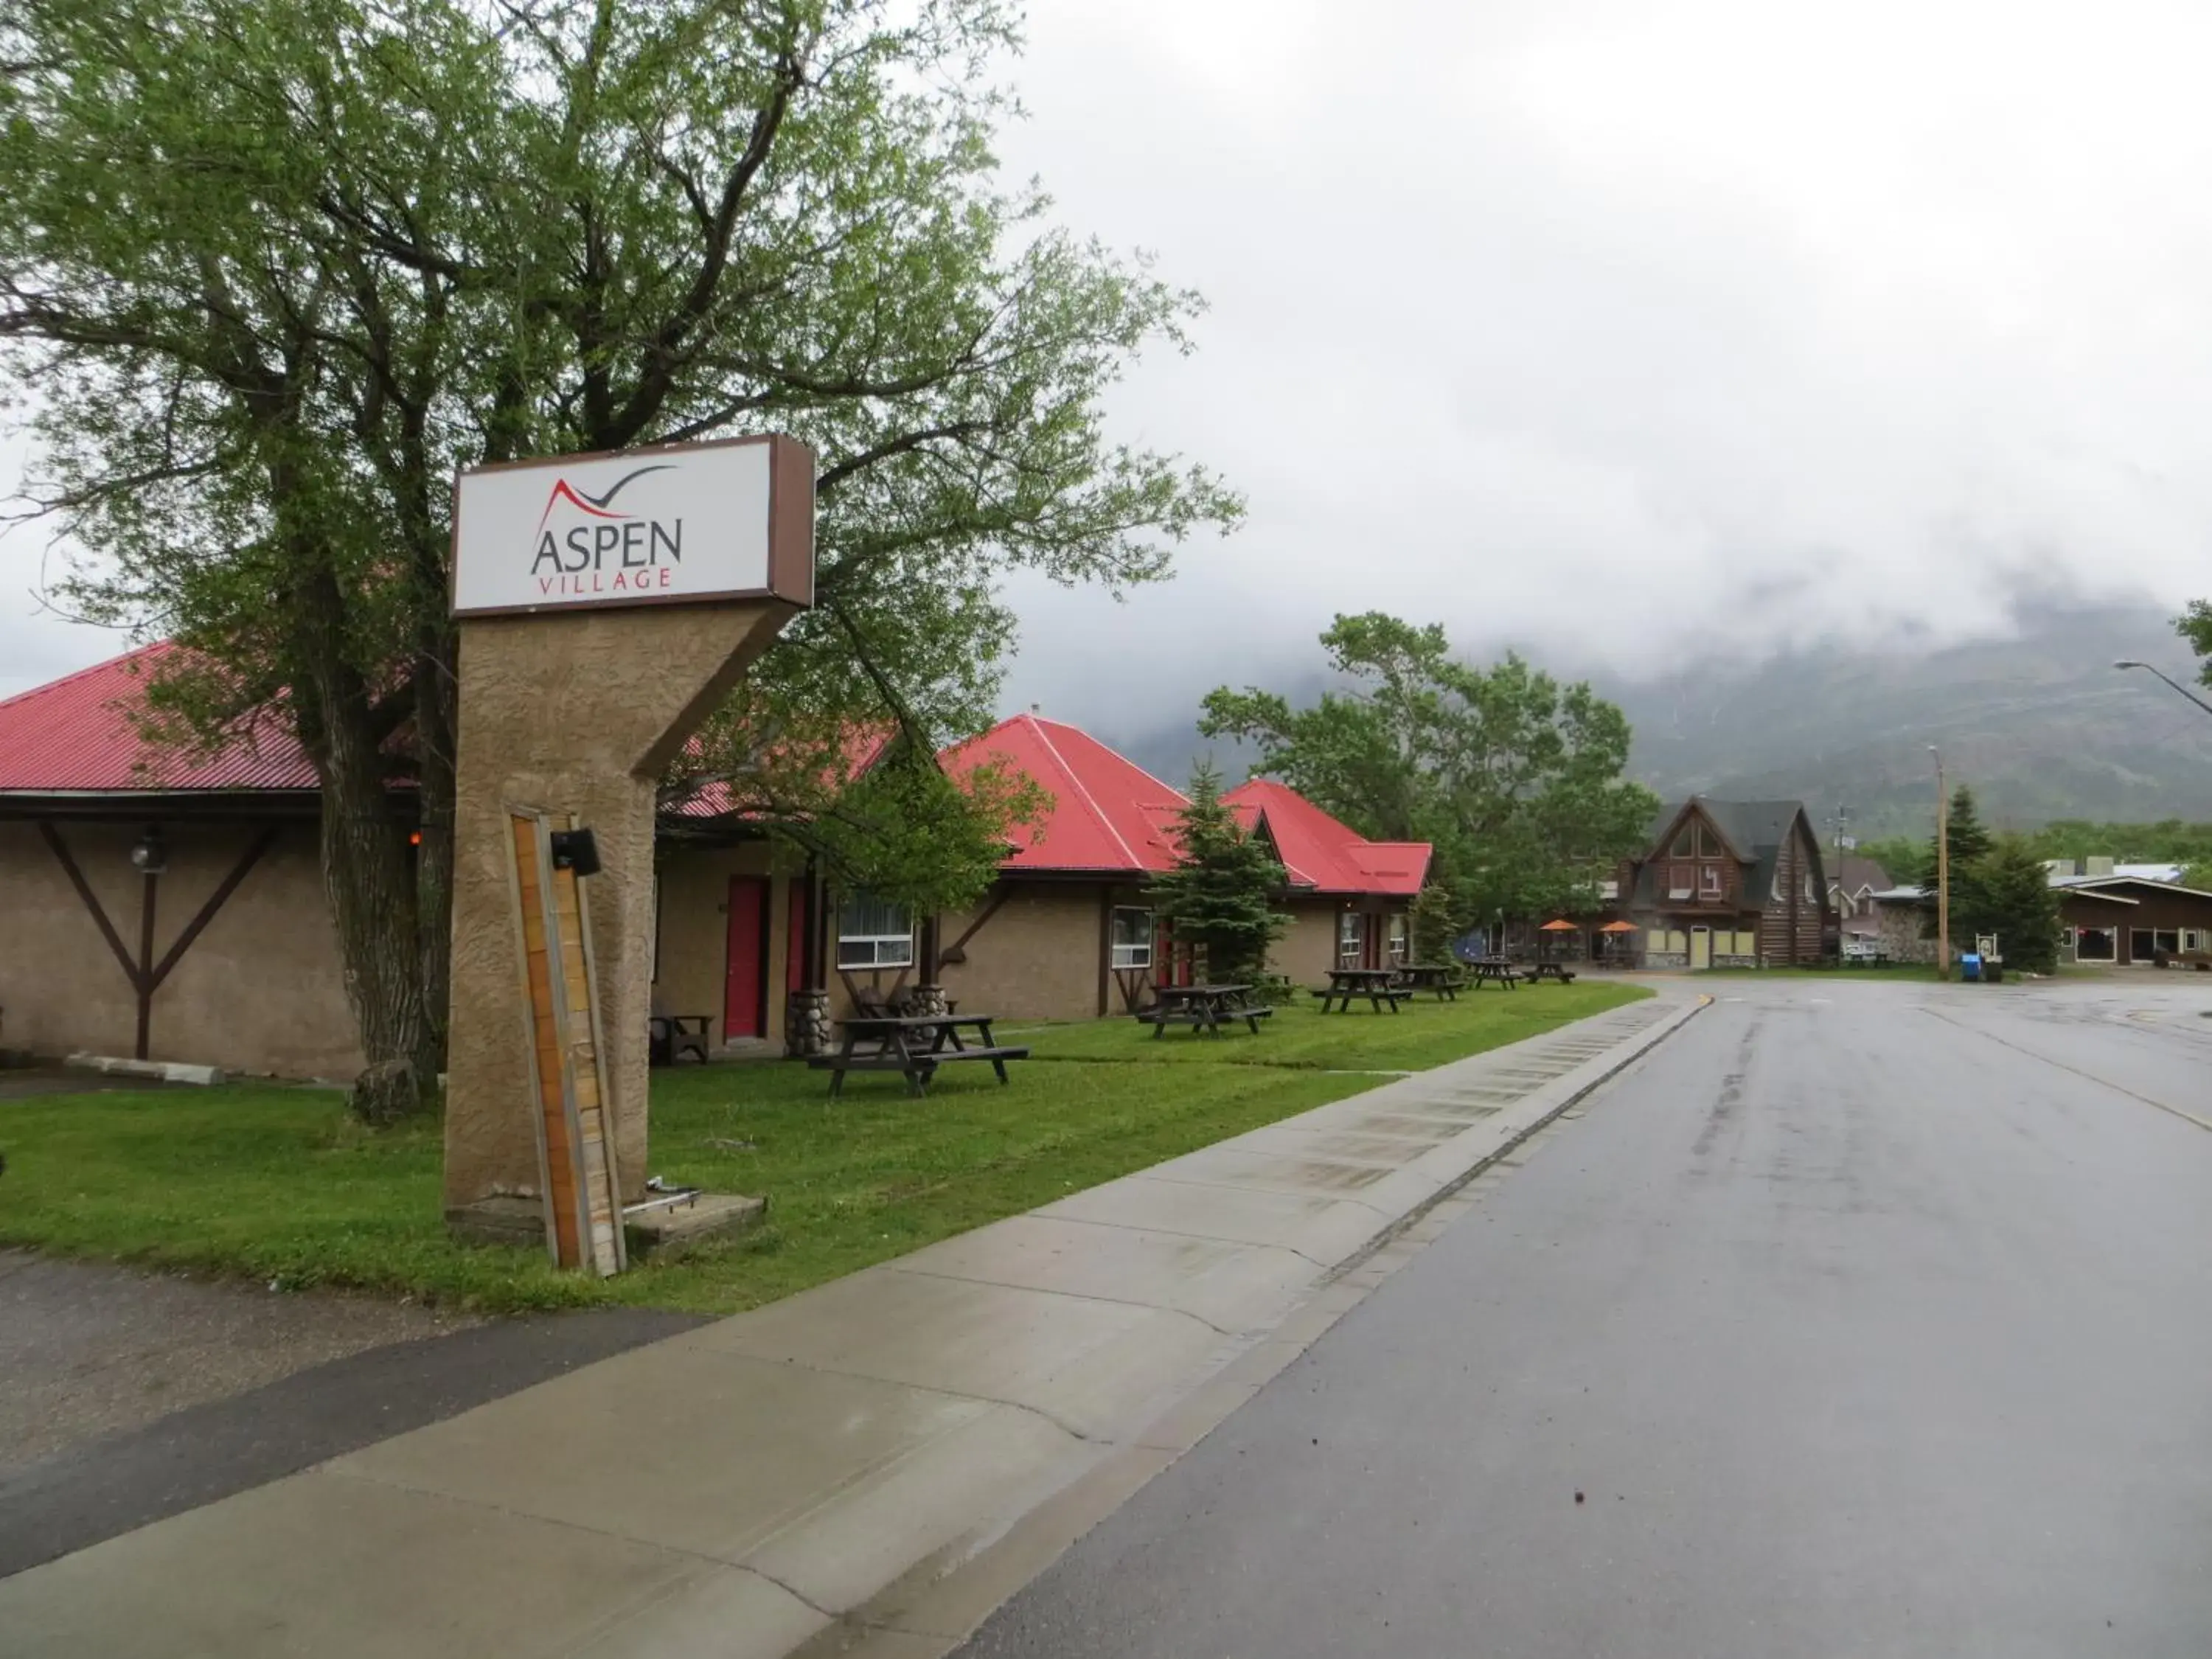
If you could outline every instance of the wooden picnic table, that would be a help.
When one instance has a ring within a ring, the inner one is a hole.
[[[1399,1003],[1412,994],[1397,988],[1394,983],[1398,970],[1392,969],[1339,968],[1328,970],[1331,982],[1328,988],[1315,988],[1314,994],[1321,999],[1322,1013],[1330,1012],[1333,1005],[1347,1013],[1353,1000],[1364,997],[1375,1012],[1381,1012],[1386,1004],[1393,1013],[1399,1012]]]
[[[1549,979],[1564,985],[1571,984],[1577,975],[1574,969],[1561,962],[1537,962],[1522,969],[1522,976],[1529,984]]]
[[[1465,979],[1462,970],[1456,964],[1412,964],[1397,969],[1397,981],[1411,992],[1432,991],[1439,1000],[1455,1000],[1457,989]]]
[[[708,1063],[712,1017],[706,1015],[666,1015],[655,1013],[648,1018],[648,1064],[653,1066],[675,1066],[686,1051],[695,1054],[701,1063]]]
[[[847,1073],[859,1071],[898,1071],[907,1078],[910,1093],[922,1097],[938,1066],[964,1060],[990,1062],[1002,1085],[1009,1081],[1005,1062],[1030,1057],[1027,1046],[998,1046],[991,1035],[995,1015],[945,1014],[857,1016],[838,1023],[844,1036],[837,1052],[810,1058],[809,1067],[831,1071],[830,1097],[840,1097]],[[963,1029],[974,1030],[980,1042],[971,1046],[960,1037]]]
[[[1272,1017],[1273,1007],[1252,1000],[1253,987],[1245,983],[1158,987],[1154,1006],[1134,1015],[1139,1022],[1152,1024],[1156,1041],[1170,1024],[1188,1024],[1194,1036],[1202,1031],[1218,1036],[1223,1024],[1243,1019],[1254,1035],[1258,1034],[1260,1019]]]
[[[1510,959],[1503,957],[1486,957],[1475,959],[1469,964],[1471,988],[1479,989],[1485,984],[1495,983],[1508,990],[1517,988],[1518,977]]]

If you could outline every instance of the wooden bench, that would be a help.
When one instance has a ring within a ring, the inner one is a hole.
[[[1522,976],[1526,981],[1532,984],[1548,979],[1565,985],[1571,984],[1576,977],[1575,970],[1561,963],[1552,962],[1541,962],[1529,965],[1522,970]]]
[[[695,1054],[701,1063],[708,1063],[713,1017],[654,1014],[649,1017],[648,1065],[655,1066],[673,1066],[686,1052]]]
[[[852,1072],[898,1072],[906,1077],[911,1095],[926,1097],[928,1082],[940,1066],[965,1060],[990,1062],[1001,1085],[1010,1082],[1006,1063],[1030,1057],[1028,1047],[996,1044],[990,1032],[995,1016],[946,1014],[908,1016],[858,1016],[841,1023],[844,1039],[836,1052],[809,1058],[810,1068],[831,1071],[830,1097],[841,1097],[846,1075]],[[972,1046],[960,1040],[961,1028],[972,1028],[981,1041]]]
[[[1367,1000],[1374,1012],[1382,1012],[1385,1006],[1395,1014],[1400,1012],[1400,1003],[1411,999],[1413,993],[1395,986],[1394,970],[1377,969],[1340,969],[1330,970],[1331,984],[1327,988],[1313,988],[1313,994],[1322,1000],[1322,1012],[1329,1012],[1333,1003],[1338,1005],[1340,1012],[1348,1012],[1354,999]]]
[[[1464,982],[1463,975],[1456,965],[1415,964],[1401,968],[1397,976],[1401,995],[1431,990],[1439,1001],[1455,1001],[1457,991]]]
[[[1195,1033],[1203,1030],[1218,1035],[1221,1024],[1243,1019],[1255,1036],[1259,1032],[1258,1021],[1272,1017],[1273,1007],[1262,1005],[1245,1005],[1213,1012],[1194,1007],[1178,1009],[1158,1007],[1139,1011],[1133,1018],[1139,1023],[1153,1026],[1156,1039],[1170,1025],[1188,1025]]]
[[[1470,964],[1470,988],[1478,989],[1485,984],[1494,983],[1507,990],[1517,989],[1520,978],[1509,961],[1502,958],[1488,957],[1479,959]]]
[[[1240,984],[1160,987],[1153,1006],[1133,1016],[1140,1023],[1152,1025],[1155,1040],[1171,1024],[1188,1025],[1194,1035],[1202,1031],[1218,1036],[1223,1024],[1242,1019],[1254,1036],[1259,1034],[1259,1020],[1273,1016],[1273,1007],[1251,1000],[1252,987]]]

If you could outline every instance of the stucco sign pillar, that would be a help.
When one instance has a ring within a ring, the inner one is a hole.
[[[543,1200],[526,1000],[520,991],[508,848],[512,813],[542,813],[592,830],[601,868],[585,883],[616,1170],[625,1201],[640,1198],[647,1176],[648,1031],[656,787],[672,758],[793,615],[812,601],[813,459],[805,447],[786,437],[766,437],[493,466],[462,475],[457,484],[453,605],[459,624],[459,736],[445,1174],[447,1213],[458,1221],[490,1200]]]

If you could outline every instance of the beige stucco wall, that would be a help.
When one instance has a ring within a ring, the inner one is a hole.
[[[782,603],[732,603],[471,618],[461,623],[449,1073],[445,1130],[445,1199],[450,1209],[500,1194],[536,1194],[541,1177],[511,884],[509,811],[528,808],[575,820],[594,830],[603,870],[586,883],[617,1168],[626,1201],[641,1197],[647,1165],[647,1075],[657,783],[685,738],[727,695],[793,611]]]
[[[1289,899],[1283,907],[1291,921],[1269,954],[1269,969],[1287,975],[1295,986],[1304,988],[1327,985],[1328,971],[1336,965],[1337,918],[1343,907],[1340,901],[1332,898],[1303,897]]]
[[[757,842],[725,848],[665,849],[659,861],[659,937],[653,993],[655,1006],[670,1014],[711,1016],[714,1043],[718,1051],[727,1044],[723,1023],[726,1006],[729,884],[738,875],[769,877],[768,1016],[763,1036],[779,1054],[783,1048],[791,903],[793,896],[791,872],[769,843]]]
[[[945,994],[957,1001],[962,1012],[989,1012],[1013,1018],[1084,1019],[1097,1015],[1102,951],[1102,906],[1108,887],[1085,881],[1071,884],[1012,884],[1004,902],[963,948],[966,961],[943,964],[939,980]],[[939,928],[942,945],[948,948],[965,932],[982,907],[972,912],[944,917]],[[1119,993],[1109,988],[1113,1007],[1119,1008]]]
[[[153,995],[149,1057],[217,1066],[237,1073],[349,1079],[362,1064],[321,882],[315,826],[289,823]],[[137,1003],[131,987],[60,864],[32,823],[0,821],[0,1044],[52,1056],[78,1051],[128,1057],[136,1048]],[[168,865],[155,887],[154,960],[158,963],[205,901],[229,874],[262,827],[257,824],[162,822]],[[141,944],[143,878],[128,859],[146,823],[64,822],[56,826],[127,950],[136,958]]]

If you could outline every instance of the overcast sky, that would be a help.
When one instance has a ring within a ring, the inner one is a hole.
[[[1206,685],[1308,667],[1332,612],[1382,606],[1483,640],[1636,668],[1733,659],[1831,632],[1889,638],[1910,617],[1950,634],[1995,630],[2021,578],[2171,605],[2212,588],[2212,103],[2202,91],[2212,21],[2199,1],[1866,0],[1850,9],[1774,0],[1036,0],[1018,82],[1031,115],[1001,146],[1011,168],[1042,174],[1068,224],[1159,253],[1163,272],[1212,301],[1194,359],[1148,362],[1115,403],[1122,435],[1201,457],[1248,492],[1251,520],[1232,540],[1191,544],[1176,581],[1112,613],[1098,594],[1019,586],[1025,645],[1007,699],[1107,726],[1186,712]],[[36,616],[37,531],[0,541],[0,694],[107,654],[113,640]]]

